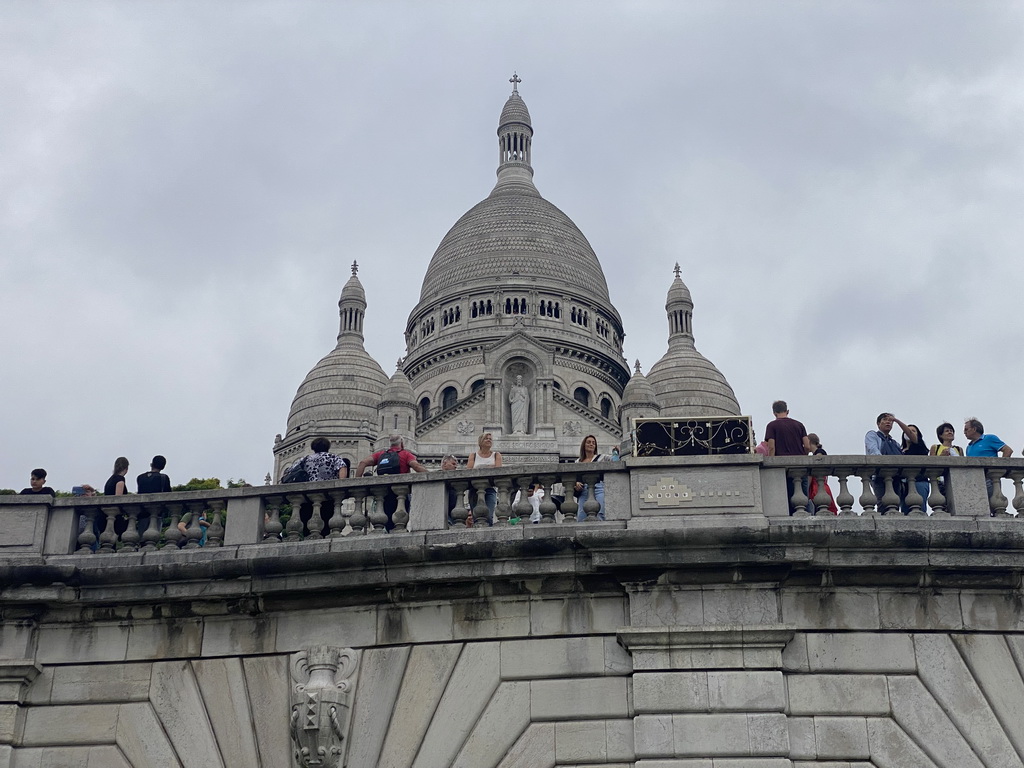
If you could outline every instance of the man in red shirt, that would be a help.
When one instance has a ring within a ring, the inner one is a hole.
[[[781,400],[776,400],[772,407],[775,419],[766,426],[765,434],[769,456],[806,456],[811,450],[807,432],[803,424],[795,419],[790,418],[787,403]],[[787,484],[788,498],[792,499],[794,491],[793,479],[787,475]],[[801,479],[801,485],[804,495],[808,494],[809,482],[806,476]],[[808,510],[810,513],[812,502],[808,501]]]
[[[371,465],[377,467],[378,476],[388,474],[406,474],[411,470],[417,472],[427,472],[426,468],[419,463],[415,455],[404,449],[404,440],[400,434],[392,434],[389,438],[389,448],[374,453],[360,461],[355,472],[355,477],[362,477],[366,468]],[[385,530],[391,531],[393,527],[392,517],[397,507],[397,498],[390,488],[384,498],[384,510],[388,519]]]

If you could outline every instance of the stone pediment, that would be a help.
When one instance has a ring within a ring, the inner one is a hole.
[[[519,326],[502,339],[484,350],[484,362],[491,374],[496,375],[502,370],[507,362],[514,358],[526,358],[533,362],[539,375],[543,377],[551,377],[554,361],[554,348],[541,342],[526,331],[525,327]]]

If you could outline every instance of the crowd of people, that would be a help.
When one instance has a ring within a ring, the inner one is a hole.
[[[963,434],[967,441],[966,449],[955,444],[956,430],[950,422],[944,422],[935,428],[937,442],[928,447],[922,430],[916,425],[904,422],[889,412],[882,412],[876,419],[875,429],[868,430],[864,439],[864,453],[869,456],[998,457],[1009,458],[1013,453],[1012,448],[995,435],[986,433],[983,425],[976,417],[965,420]],[[790,456],[827,455],[817,435],[807,432],[803,424],[790,416],[787,402],[778,399],[772,406],[774,419],[767,425],[763,441],[755,448],[755,452],[768,456]],[[931,487],[926,475],[922,471],[913,478],[914,488],[922,498],[921,508],[925,510]],[[908,493],[908,478],[897,478],[894,483],[894,489],[900,499],[900,509],[907,515],[910,510],[906,500]],[[817,480],[802,481],[802,491],[809,497],[808,511],[814,510],[813,499],[818,492]],[[885,481],[879,476],[873,476],[871,483],[879,504],[885,492]],[[825,490],[830,499],[829,511],[838,514],[831,490],[826,483]],[[891,434],[894,424],[900,427],[902,434],[899,443]],[[786,483],[791,498],[795,489],[793,481],[790,477]]]

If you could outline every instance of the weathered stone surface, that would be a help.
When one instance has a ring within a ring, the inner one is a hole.
[[[984,755],[989,768],[1020,768],[1024,765],[1014,751],[1003,729],[965,663],[948,635],[920,634],[914,636],[920,679],[973,748],[976,754]]]
[[[534,636],[572,634],[613,633],[627,623],[625,600],[621,597],[573,596],[559,599],[541,598],[533,598],[530,602],[530,620],[529,633]]]
[[[960,593],[960,599],[964,629],[979,631],[1018,632],[1024,629],[1024,620],[1018,595],[1010,591],[996,591],[977,592],[965,590]]]
[[[62,626],[41,626],[38,631],[38,643],[36,659],[43,664],[123,661],[126,657],[129,632],[127,627],[119,624],[101,623],[94,623],[86,625]]]
[[[814,717],[816,751],[819,758],[833,759],[838,758],[857,759],[870,757],[866,720],[862,717]]]
[[[790,756],[794,759],[813,759],[817,757],[815,738],[814,721],[812,717],[791,717],[788,720],[790,744]]]
[[[553,723],[537,723],[529,726],[501,761],[498,768],[555,768],[555,727]]]
[[[451,768],[493,768],[506,754],[530,725],[530,683],[523,681],[507,681],[500,684],[484,710]]]
[[[87,766],[89,768],[136,768],[127,761],[122,752],[115,746],[99,746],[90,748]]]
[[[151,765],[166,766],[170,768],[181,768],[181,764],[158,718],[151,705],[147,703],[123,704],[119,709],[119,718],[117,724],[116,743],[133,767]]]
[[[199,655],[201,651],[203,626],[201,620],[179,620],[171,622],[135,622],[130,625],[126,654],[126,659],[158,660],[167,658],[184,657],[191,658]]]
[[[790,751],[789,740],[789,734],[785,715],[778,713],[756,713],[747,715],[747,725],[750,755],[788,755]]]
[[[25,712],[25,719],[22,743],[27,746],[42,746],[56,744],[101,744],[114,742],[117,724],[118,708],[114,703],[76,706],[53,706],[37,708],[28,708]]]
[[[449,765],[454,759],[471,730],[477,718],[499,685],[499,643],[467,643],[453,670],[424,737],[412,768],[431,768],[436,765]]]
[[[288,657],[282,655],[244,658],[243,666],[248,692],[258,691],[258,696],[250,696],[253,726],[263,766],[286,766],[291,758],[292,749],[288,726],[290,714]]]
[[[959,596],[956,592],[933,592],[929,590],[915,590],[906,592],[881,591],[878,596],[880,620],[880,625],[883,629],[950,630],[959,630],[963,628],[963,620]]]
[[[370,649],[362,651],[349,732],[357,736],[349,739],[347,759],[350,765],[377,765],[386,732],[386,726],[395,711],[399,689],[405,674],[410,652],[410,646]]]
[[[817,674],[813,675],[791,675],[787,677],[790,713],[794,715],[887,715],[889,711],[888,692],[885,675],[854,675]]]
[[[777,591],[755,587],[753,588],[710,588],[702,590],[703,614],[703,624],[710,625],[748,624],[752,625],[777,624],[781,617]]]
[[[701,626],[704,622],[703,602],[700,588],[679,588],[657,587],[631,591],[629,602],[629,625],[634,626]]]
[[[226,768],[249,768],[259,765],[258,750],[250,716],[252,704],[246,685],[241,660],[236,658],[200,659],[193,662],[193,668],[213,731]]]
[[[610,718],[627,716],[629,708],[627,698],[627,679],[618,677],[602,677],[598,678],[575,678],[560,680],[538,680],[530,683],[532,719],[539,721],[554,719],[583,719],[604,717]]]
[[[520,598],[501,599],[490,597],[455,602],[453,606],[453,635],[456,640],[477,639],[491,639],[512,636],[522,636],[530,634],[531,614],[531,601]]]
[[[980,768],[982,764],[950,720],[948,716],[916,676],[891,676],[888,681],[894,720],[935,763],[943,768]]]
[[[276,651],[283,653],[297,652],[316,644],[338,645],[352,648],[370,646],[377,644],[378,618],[376,608],[334,608],[320,610],[285,612],[276,616]]]
[[[945,763],[934,763],[898,724],[887,718],[868,718],[867,725],[871,760],[877,768],[937,768]]]
[[[454,639],[453,624],[454,607],[450,602],[409,606],[382,605],[378,610],[377,619],[377,642],[383,644],[420,643],[431,642],[450,642]]]
[[[674,755],[699,757],[704,756],[741,756],[750,754],[750,740],[748,730],[748,717],[744,714],[678,714],[672,716]]]
[[[783,711],[787,702],[782,673],[778,671],[709,671],[707,675],[710,709],[714,711],[742,711],[749,712],[772,711]]]
[[[29,658],[33,656],[33,643],[37,624],[33,621],[3,621],[0,625],[0,658],[17,659]]]
[[[817,633],[807,633],[806,638],[809,669],[813,671],[875,672],[901,673],[917,671],[913,645],[910,635],[905,633]]]
[[[683,672],[659,672],[646,673],[638,672],[633,675],[633,689],[634,709],[636,713],[704,712],[709,709],[708,684],[708,673],[703,671]]]
[[[880,626],[878,597],[875,592],[852,589],[792,589],[784,591],[781,601],[783,622],[798,627],[871,630]]]
[[[152,671],[150,698],[153,708],[185,768],[199,768],[204,765],[210,768],[223,768],[220,752],[207,715],[205,704],[189,662],[184,661],[154,663]]]
[[[556,762],[570,765],[585,762],[604,762],[607,755],[605,727],[604,721],[593,721],[561,722],[555,723],[555,752]]]
[[[463,644],[415,646],[410,652],[400,690],[394,704],[393,714],[388,724],[389,713],[384,707],[379,707],[383,719],[374,725],[387,732],[380,754],[379,768],[405,768],[412,765],[431,720],[462,651]]]
[[[502,641],[500,647],[502,679],[534,679],[550,677],[587,676],[618,674],[628,658],[626,652],[607,638],[597,636],[554,638]]]
[[[220,656],[238,654],[250,655],[269,654],[277,652],[277,618],[269,616],[244,617],[208,617],[203,620],[202,656]]]
[[[152,665],[148,663],[61,666],[52,668],[52,684],[51,703],[60,704],[143,701],[149,701]]]

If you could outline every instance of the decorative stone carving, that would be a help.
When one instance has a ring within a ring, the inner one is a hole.
[[[577,420],[565,421],[563,425],[563,435],[568,436],[578,436],[582,434],[582,429],[581,422]]]
[[[457,423],[456,431],[461,435],[470,435],[475,433],[475,426],[474,422],[466,420],[462,420]]]
[[[693,501],[693,495],[691,489],[673,477],[666,476],[658,479],[656,483],[649,486],[641,492],[640,502],[644,504],[655,504],[659,506],[677,506],[683,503]]]
[[[295,764],[303,768],[342,768],[348,740],[355,671],[358,666],[358,651],[316,644],[307,650],[293,655],[291,662],[291,674],[293,682],[291,723],[290,727],[294,750]]]

